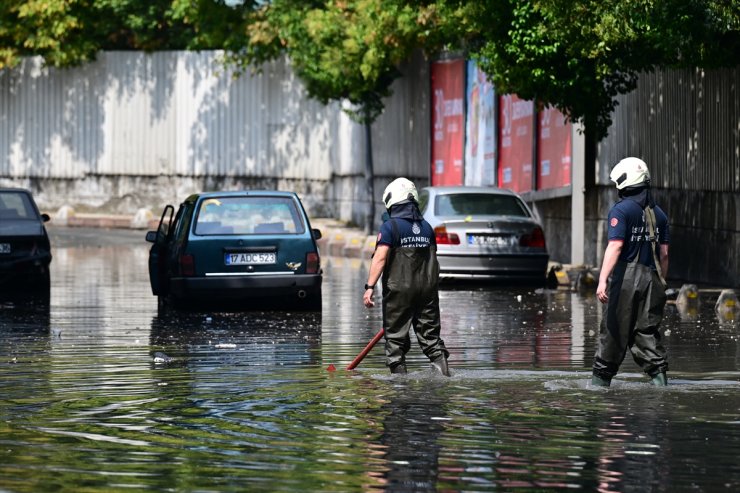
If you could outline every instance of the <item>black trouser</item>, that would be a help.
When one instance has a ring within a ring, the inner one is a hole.
[[[440,335],[441,329],[438,290],[439,267],[433,249],[427,248],[396,248],[391,250],[383,277],[383,311],[385,331],[385,345],[387,364],[391,368],[405,361],[405,355],[410,349],[410,330],[412,323],[419,343],[425,355],[431,360],[441,355],[448,356],[448,352]]]
[[[665,349],[660,343],[661,336],[658,330],[663,317],[663,311],[666,299],[665,290],[656,272],[650,268],[637,262],[617,262],[608,289],[609,300],[605,307],[601,323],[599,342],[593,365],[593,374],[609,382],[617,372],[626,354],[627,348],[631,351],[633,358],[643,371],[652,377],[668,369]]]

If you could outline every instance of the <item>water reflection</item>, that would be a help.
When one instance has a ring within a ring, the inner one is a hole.
[[[589,334],[587,328],[595,325],[596,310],[593,304],[584,303],[583,299],[567,291],[519,288],[513,289],[479,289],[469,291],[442,291],[441,296],[443,338],[451,352],[450,363],[490,367],[494,365],[513,368],[561,368],[586,365],[590,365],[595,341],[594,334]]]
[[[444,447],[441,438],[445,431],[444,422],[448,420],[446,408],[449,403],[449,395],[440,377],[419,381],[409,381],[397,385],[396,390],[384,405],[384,417],[382,421],[382,432],[379,438],[380,449],[383,453],[384,470],[381,476],[384,491],[433,491],[440,478],[440,455]]]
[[[734,491],[740,489],[740,419],[740,344],[736,324],[719,321],[712,299],[702,297],[694,320],[683,318],[675,306],[667,308],[663,326],[670,359],[672,384],[664,389],[653,389],[629,360],[610,389],[593,389],[588,381],[602,307],[591,294],[557,290],[534,290],[526,287],[456,286],[441,292],[443,336],[451,352],[452,378],[437,376],[416,346],[409,354],[409,375],[390,376],[379,344],[354,372],[342,370],[381,327],[381,310],[362,307],[361,288],[367,276],[366,261],[326,258],[323,314],[276,311],[160,311],[150,291],[146,271],[146,246],[143,241],[102,246],[66,246],[55,251],[50,303],[0,304],[0,444],[0,489],[11,491],[78,491],[170,490],[187,491],[537,491],[563,489],[590,491]],[[330,362],[341,370],[325,371]]]
[[[171,357],[186,361],[191,370],[197,370],[199,365],[211,365],[217,363],[201,357],[205,353],[213,355],[222,362],[230,361],[239,365],[268,366],[317,364],[319,360],[318,351],[321,341],[321,313],[299,312],[294,314],[289,312],[188,312],[166,311],[152,318],[150,337],[151,350],[160,349]]]

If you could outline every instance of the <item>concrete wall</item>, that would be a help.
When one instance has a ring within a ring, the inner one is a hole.
[[[655,197],[670,215],[671,232],[670,263],[669,276],[682,280],[735,286],[740,286],[740,194],[736,193],[681,190],[659,190]]]
[[[740,204],[740,194],[655,188],[653,192],[656,201],[669,215],[671,237],[669,279],[680,281],[735,287],[740,287]],[[606,219],[609,209],[618,199],[615,187],[601,186],[589,190],[585,230],[588,239],[586,264],[600,267],[607,240],[607,226]]]
[[[570,196],[540,201],[534,203],[533,205],[541,220],[546,238],[546,243],[551,259],[563,263],[570,263],[571,251],[571,201]]]

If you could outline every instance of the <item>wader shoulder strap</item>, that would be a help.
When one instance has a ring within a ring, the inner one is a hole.
[[[656,271],[664,288],[667,284],[664,278],[663,278],[661,266],[658,258],[657,251],[658,240],[656,234],[656,219],[654,211],[652,207],[649,206],[645,208],[646,220],[649,231],[649,236],[650,246],[652,253],[656,270]]]

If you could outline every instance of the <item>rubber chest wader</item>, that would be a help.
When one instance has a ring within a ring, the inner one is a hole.
[[[439,265],[436,256],[436,246],[425,248],[403,247],[390,248],[382,278],[383,294],[383,312],[386,340],[385,345],[388,367],[392,368],[405,362],[405,354],[410,350],[410,337],[409,333],[412,323],[419,343],[425,355],[431,360],[441,355],[447,357],[448,353],[440,336],[441,329],[438,292]],[[395,238],[398,237],[395,220],[391,218]]]
[[[650,235],[649,246],[652,250],[656,270],[639,263],[639,251],[632,262],[619,261],[616,265],[608,288],[609,300],[604,309],[600,330],[600,341],[594,361],[593,374],[609,383],[617,372],[629,348],[635,361],[651,378],[667,371],[666,351],[660,343],[661,336],[658,329],[663,317],[663,311],[666,300],[665,289],[665,282],[660,273],[660,264],[656,253],[655,216],[652,207],[646,207],[645,212]]]

